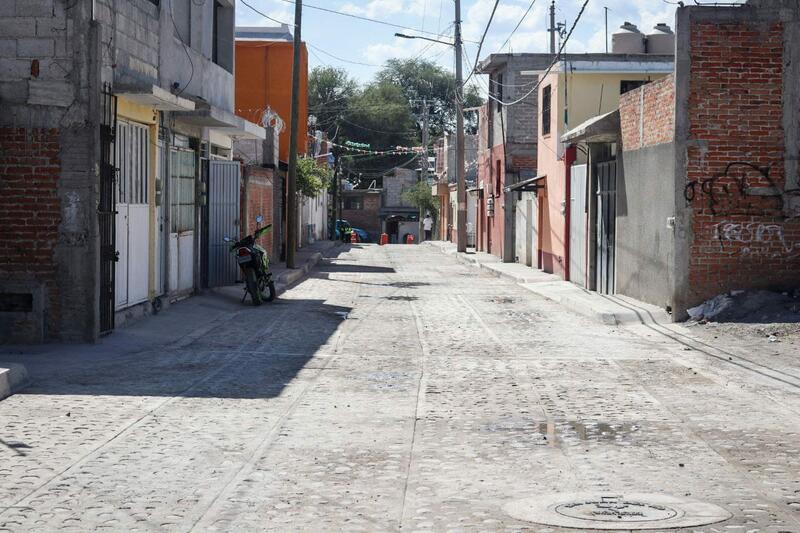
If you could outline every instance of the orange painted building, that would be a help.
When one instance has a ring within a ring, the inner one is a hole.
[[[280,136],[280,160],[289,161],[289,138],[293,52],[293,41],[250,38],[239,39],[241,29],[237,28],[237,38],[235,44],[235,106],[237,115],[259,125],[265,109],[269,106],[285,123],[285,127]],[[306,154],[308,145],[307,129],[308,111],[308,57],[305,43],[303,43],[301,53],[299,132],[297,140],[297,149],[299,154]]]

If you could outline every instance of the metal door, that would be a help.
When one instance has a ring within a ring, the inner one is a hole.
[[[195,203],[196,163],[196,151],[189,149],[175,148],[170,151],[170,159],[169,163],[170,171],[170,234],[168,251],[170,259],[169,285],[171,293],[187,294],[194,289],[194,260],[195,254],[194,240],[196,207]]]
[[[149,287],[150,248],[149,244],[150,214],[148,200],[148,193],[150,162],[149,131],[147,126],[123,121],[118,121],[116,141],[117,183],[116,247],[119,259],[116,266],[115,308],[119,310],[148,300]]]
[[[613,294],[615,290],[615,233],[616,211],[616,161],[597,164],[598,188],[597,186],[597,291],[606,294]]]
[[[239,269],[234,256],[230,252],[228,244],[223,241],[224,237],[238,238],[240,231],[240,166],[238,162],[226,161],[209,161],[208,188],[208,282],[210,287],[214,287],[232,284],[236,282],[239,276]]]
[[[572,165],[570,176],[570,237],[569,241],[570,269],[570,281],[582,287],[586,287],[586,251],[587,247],[586,230],[586,189],[587,165]]]
[[[117,260],[115,237],[116,233],[115,226],[116,211],[115,196],[116,164],[115,154],[117,102],[110,85],[107,83],[103,85],[100,134],[100,154],[101,158],[98,215],[100,250],[99,330],[101,334],[107,333],[114,329],[115,295],[115,264]]]

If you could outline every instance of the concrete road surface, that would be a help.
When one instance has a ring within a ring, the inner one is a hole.
[[[424,246],[358,246],[320,266],[310,279],[285,293],[277,303],[255,308],[204,296],[181,304],[118,335],[135,339],[123,347],[111,338],[97,346],[53,348],[41,354],[3,357],[26,363],[34,385],[0,403],[0,531],[568,531],[558,519],[578,520],[586,530],[632,530],[643,525],[655,529],[710,510],[706,520],[729,519],[684,530],[708,532],[800,532],[800,362],[753,354],[747,367],[691,349],[675,339],[646,328],[612,328],[587,321],[515,285],[490,276]],[[535,516],[537,501],[558,503]]]

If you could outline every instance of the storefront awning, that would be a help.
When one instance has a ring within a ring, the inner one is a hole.
[[[620,134],[620,117],[619,110],[615,110],[606,114],[594,117],[582,123],[576,127],[562,135],[561,142],[566,143],[586,142],[601,143],[609,143],[616,142]]]
[[[162,111],[191,111],[195,109],[195,103],[188,99],[175,95],[168,91],[155,85],[135,87],[119,87],[115,88],[115,94],[137,104],[151,106],[156,109]]]
[[[199,108],[192,112],[181,112],[175,114],[176,120],[182,123],[193,126],[210,128],[233,138],[246,139],[260,139],[262,140],[266,138],[266,132],[264,128],[246,120],[230,112],[215,106],[206,105],[205,107]]]

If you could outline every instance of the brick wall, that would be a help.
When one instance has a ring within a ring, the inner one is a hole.
[[[264,168],[246,166],[244,170],[244,179],[242,185],[240,206],[242,225],[242,236],[252,234],[258,227],[273,223],[273,170]],[[267,235],[259,240],[259,244],[268,251],[273,251],[274,228]],[[256,218],[259,214],[264,217],[261,225],[256,223]]]
[[[61,204],[58,192],[58,179],[61,171],[59,129],[44,129],[0,128],[0,229],[0,279],[4,282],[16,282],[21,287],[43,287],[44,296],[44,338],[57,337],[59,333],[60,303],[55,254],[59,238],[59,225],[61,221]],[[37,336],[33,331],[12,331],[19,339],[30,339]],[[29,330],[33,325],[25,323],[34,317],[20,317],[21,322],[15,325],[23,330]],[[10,325],[4,324],[2,329],[7,329]]]
[[[797,286],[800,260],[800,219],[784,217],[782,192],[785,186],[784,165],[785,136],[782,125],[783,25],[778,21],[748,20],[736,22],[693,21],[690,27],[691,65],[689,87],[686,200],[692,215],[693,240],[691,244],[689,273],[690,299],[696,302],[730,289],[768,287]],[[762,172],[752,167],[769,169]]]
[[[620,117],[623,149],[627,151],[639,149],[674,141],[675,119],[675,91],[674,74],[666,77],[629,92],[620,97]]]
[[[363,209],[358,210],[346,209],[342,210],[342,218],[347,221],[353,226],[367,231],[374,240],[381,233],[381,221],[379,217],[379,213],[381,201],[381,195],[374,193],[361,195],[363,199]]]

